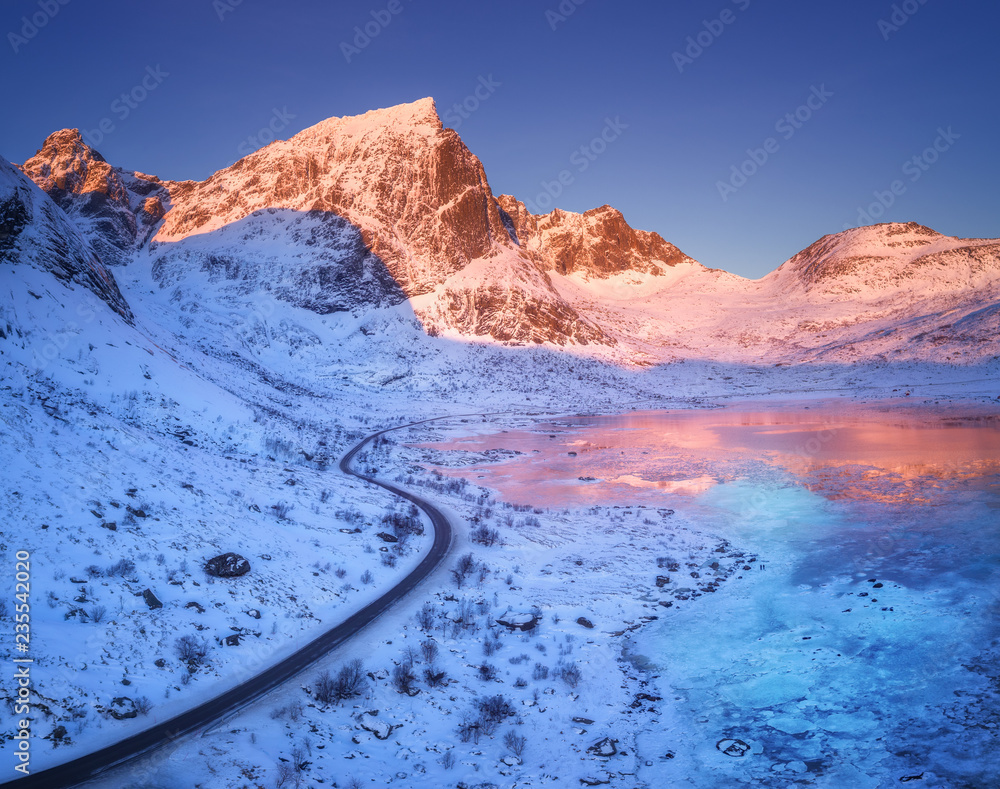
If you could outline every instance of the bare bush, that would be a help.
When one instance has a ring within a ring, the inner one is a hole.
[[[447,672],[443,671],[436,671],[430,667],[424,670],[424,679],[429,687],[438,687],[446,684],[447,678]]]
[[[95,605],[90,608],[87,613],[91,621],[99,624],[104,620],[107,610],[106,606],[102,605]]]
[[[504,735],[504,744],[516,758],[521,759],[527,742],[526,737],[518,734],[515,730],[511,729]]]
[[[494,546],[501,539],[498,530],[487,527],[484,523],[472,531],[470,537],[473,542],[489,547]]]
[[[466,580],[476,569],[477,563],[473,555],[470,553],[460,557],[455,567],[451,572],[458,588],[462,588]]]
[[[497,673],[496,666],[486,662],[485,662],[478,667],[478,676],[481,681],[492,681],[496,679]]]
[[[549,668],[544,664],[536,662],[533,670],[532,677],[534,680],[539,681],[547,679],[549,675]]]
[[[140,696],[134,699],[134,707],[139,714],[148,715],[153,706],[151,700],[145,696]]]
[[[301,701],[296,700],[288,705],[272,710],[269,716],[273,719],[282,719],[286,718],[293,722],[298,722],[303,715],[304,709]]]
[[[286,520],[290,512],[294,509],[294,505],[291,505],[283,501],[279,501],[277,504],[271,505],[270,509],[279,520]]]
[[[574,663],[569,663],[560,670],[560,674],[563,681],[571,688],[576,688],[582,680],[582,673],[578,666]]]
[[[421,642],[421,651],[424,661],[429,664],[433,664],[437,658],[439,650],[436,642],[430,639],[427,639]]]
[[[433,606],[426,602],[416,616],[418,626],[424,631],[428,632],[432,630],[435,622],[435,611]]]
[[[346,700],[360,696],[368,689],[368,682],[361,659],[356,658],[342,666],[335,677],[331,677],[330,672],[323,672],[318,678],[313,690],[313,695],[316,700],[323,704],[339,703]]]
[[[109,577],[113,577],[117,576],[122,577],[132,574],[135,570],[135,562],[130,559],[123,558],[108,567],[105,571],[105,575]]]
[[[399,693],[403,693],[410,696],[415,695],[419,691],[414,686],[416,682],[416,677],[413,671],[411,663],[403,662],[393,668],[391,680],[393,686]]]
[[[366,585],[370,584],[374,581],[374,577],[370,570],[365,570],[361,577],[361,582]]]
[[[276,789],[282,789],[290,784],[288,783],[293,780],[294,771],[292,765],[286,761],[279,761],[276,768],[275,781],[275,785]]]
[[[206,640],[189,634],[178,638],[175,643],[175,648],[180,659],[186,662],[190,665],[199,665],[208,654],[208,644]]]

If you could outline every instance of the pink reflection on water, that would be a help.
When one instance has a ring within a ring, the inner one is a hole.
[[[572,507],[620,503],[668,504],[671,496],[695,496],[721,481],[757,475],[762,464],[792,472],[810,488],[828,497],[928,503],[941,482],[993,487],[1000,469],[1000,413],[988,406],[916,406],[900,404],[855,405],[820,403],[809,406],[793,405],[762,410],[730,409],[632,413],[618,416],[563,417],[504,432],[467,436],[421,445],[443,452],[439,471],[494,488],[504,500],[547,507]]]

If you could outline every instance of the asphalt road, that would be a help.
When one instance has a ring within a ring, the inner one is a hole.
[[[236,687],[192,709],[107,747],[54,767],[0,784],[11,789],[62,789],[79,785],[97,778],[105,779],[113,769],[147,756],[185,737],[207,729],[298,675],[335,648],[351,638],[408,594],[436,568],[448,553],[452,539],[452,525],[440,510],[426,500],[386,482],[379,481],[351,469],[351,462],[367,443],[386,433],[435,420],[429,419],[379,431],[367,437],[346,453],[338,465],[342,472],[379,486],[411,502],[427,514],[433,525],[433,542],[428,552],[415,569],[383,595],[278,664]],[[12,750],[7,764],[0,765],[0,772],[5,778],[14,773],[14,754]],[[34,748],[42,748],[40,740],[34,739]]]

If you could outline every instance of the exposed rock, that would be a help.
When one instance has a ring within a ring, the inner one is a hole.
[[[658,575],[656,579],[656,584],[657,588],[662,588],[671,582],[669,576]]]
[[[606,737],[587,747],[587,752],[602,758],[611,758],[619,753],[617,746],[618,740]]]
[[[166,191],[157,178],[137,173],[132,173],[111,166],[101,154],[86,144],[77,129],[64,129],[50,135],[36,155],[25,162],[21,170],[29,177],[59,205],[87,235],[101,259],[112,265],[119,265],[127,262],[137,245],[148,237],[149,227],[163,218],[164,210],[161,195],[166,197]],[[133,212],[133,202],[139,207]]]
[[[657,702],[662,700],[662,697],[652,695],[644,693],[639,693],[635,695],[633,702],[629,705],[633,709],[637,709],[643,706],[644,702]]]
[[[385,542],[390,543],[394,543],[398,542],[398,538],[391,534],[385,532],[381,532],[376,535]]]
[[[143,598],[148,607],[152,610],[160,609],[164,606],[161,601],[156,596],[151,589],[147,588],[142,593]]]
[[[588,786],[596,786],[607,785],[611,783],[613,776],[606,771],[601,771],[601,772],[579,779],[581,785]]]
[[[534,629],[540,621],[539,617],[529,613],[506,616],[501,619],[496,620],[498,624],[507,628],[511,631],[515,631],[526,632]]]
[[[133,700],[127,697],[118,697],[113,699],[108,708],[108,713],[117,720],[136,718],[138,713]]]
[[[205,567],[205,571],[210,575],[222,578],[229,578],[238,577],[247,574],[250,570],[250,562],[244,557],[233,552],[230,552],[214,557],[206,562]]]
[[[593,622],[586,618],[581,616],[575,621],[580,625],[588,629],[593,629],[594,627]]]
[[[361,728],[371,733],[379,740],[387,740],[398,726],[395,726],[377,718],[377,711],[368,711],[358,716],[358,721]]]

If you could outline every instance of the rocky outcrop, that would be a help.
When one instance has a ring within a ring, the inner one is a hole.
[[[497,199],[501,209],[510,218],[519,243],[533,254],[539,267],[562,274],[581,273],[599,278],[630,271],[661,275],[667,269],[682,263],[695,262],[656,233],[632,229],[619,211],[607,205],[580,214],[557,209],[546,215],[536,216],[527,211],[523,203],[508,195],[502,195]]]
[[[152,590],[148,588],[143,590],[142,595],[145,602],[149,609],[154,610],[162,608],[163,604],[152,591]]]
[[[244,557],[238,554],[232,552],[228,552],[209,559],[205,565],[205,571],[210,575],[222,578],[230,578],[242,576],[248,573],[251,569],[249,561]]]
[[[157,178],[112,167],[99,152],[87,145],[78,129],[65,129],[51,134],[37,153],[20,168],[30,178],[58,204],[90,240],[100,258],[109,265],[121,265],[129,260],[137,244],[145,241],[155,224],[163,217],[166,189]]]

